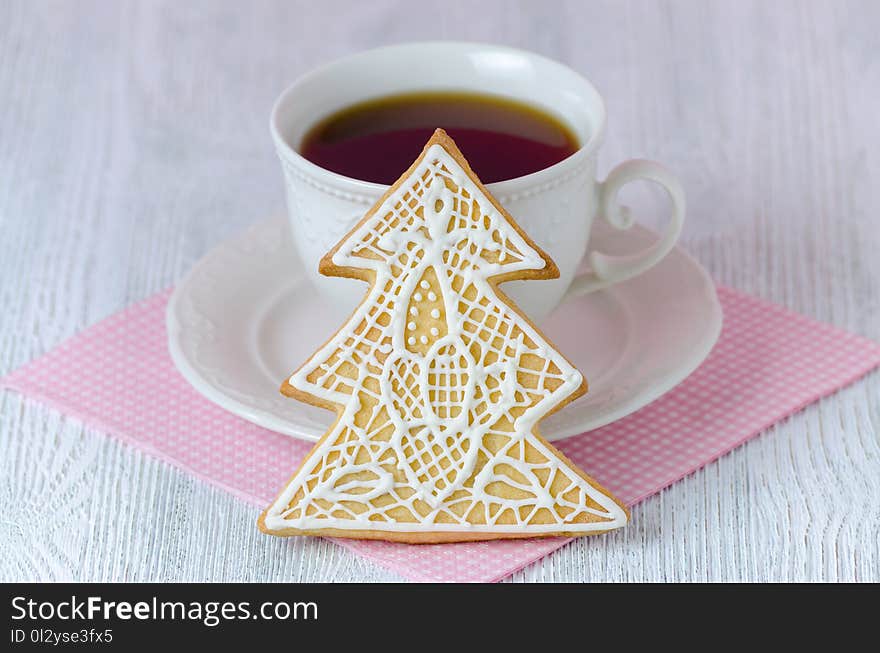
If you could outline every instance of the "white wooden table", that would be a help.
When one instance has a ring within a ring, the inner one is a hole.
[[[212,246],[283,206],[282,185],[267,130],[267,111],[279,89],[313,66],[350,52],[400,40],[439,38],[492,41],[525,47],[569,63],[592,79],[606,97],[610,118],[602,170],[631,155],[660,159],[679,173],[689,193],[690,213],[683,243],[723,282],[877,340],[880,332],[880,2],[652,2],[389,2],[144,2],[5,0],[0,4],[0,374],[19,366],[96,321],[176,281]],[[634,509],[632,526],[610,536],[576,542],[512,577],[515,581],[880,580],[880,374],[876,374],[808,409]],[[396,580],[396,575],[322,540],[276,540],[256,532],[252,507],[41,406],[0,393],[0,580]],[[639,216],[663,213],[651,193],[628,191]]]

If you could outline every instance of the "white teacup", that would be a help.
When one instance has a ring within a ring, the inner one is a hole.
[[[522,227],[554,260],[560,271],[559,279],[539,282],[508,282],[503,289],[532,319],[540,320],[564,299],[608,286],[640,274],[657,263],[672,249],[680,233],[685,215],[685,197],[679,181],[659,163],[632,159],[617,166],[602,183],[596,180],[597,153],[604,135],[606,115],[602,98],[585,78],[564,65],[532,53],[499,46],[469,43],[431,42],[391,46],[368,51],[330,63],[300,78],[279,97],[271,114],[271,130],[284,171],[289,217],[294,243],[315,287],[342,311],[350,311],[363,299],[364,284],[325,278],[318,273],[318,262],[387,190],[387,186],[346,177],[321,168],[302,157],[297,150],[310,128],[331,113],[365,100],[402,93],[437,90],[469,91],[510,98],[544,109],[567,124],[582,145],[578,151],[557,164],[528,175],[487,185],[492,193]],[[672,201],[672,214],[664,232],[652,247],[630,256],[611,256],[587,249],[594,216],[601,215],[613,226],[624,230],[633,224],[630,213],[616,201],[619,189],[634,179],[648,179],[664,186]],[[579,265],[586,254],[591,270],[577,274]]]

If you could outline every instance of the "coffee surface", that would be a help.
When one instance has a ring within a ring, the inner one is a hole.
[[[390,96],[353,105],[322,120],[306,134],[299,151],[306,159],[330,171],[365,181],[386,184],[394,183],[417,157],[436,128],[443,128],[449,133],[482,181],[488,183],[519,177],[544,169],[567,158],[579,148],[578,141],[569,128],[556,117],[539,108],[505,98],[467,93],[436,92]]]

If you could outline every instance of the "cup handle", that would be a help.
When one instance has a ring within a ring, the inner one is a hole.
[[[655,265],[672,250],[681,232],[686,210],[686,203],[683,189],[679,181],[667,168],[653,161],[633,159],[622,163],[610,172],[605,181],[600,184],[598,196],[598,212],[609,224],[618,229],[629,229],[634,223],[629,208],[618,203],[618,194],[621,188],[631,181],[642,179],[656,182],[666,190],[672,202],[671,217],[660,239],[647,249],[632,255],[612,256],[594,250],[587,253],[591,269],[576,277],[566,292],[565,300],[601,289],[638,275]]]

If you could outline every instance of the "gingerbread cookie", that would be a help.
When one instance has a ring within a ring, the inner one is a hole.
[[[555,263],[528,238],[479,181],[451,139],[438,129],[419,157],[348,235],[319,262],[322,274],[363,279],[371,285],[368,294],[345,325],[281,386],[284,394],[337,412],[338,419],[312,450],[273,504],[260,516],[259,527],[274,535],[319,535],[425,543],[599,533],[624,525],[629,517],[624,506],[538,435],[538,421],[586,392],[587,382],[495,286],[507,280],[553,278],[559,275]]]

